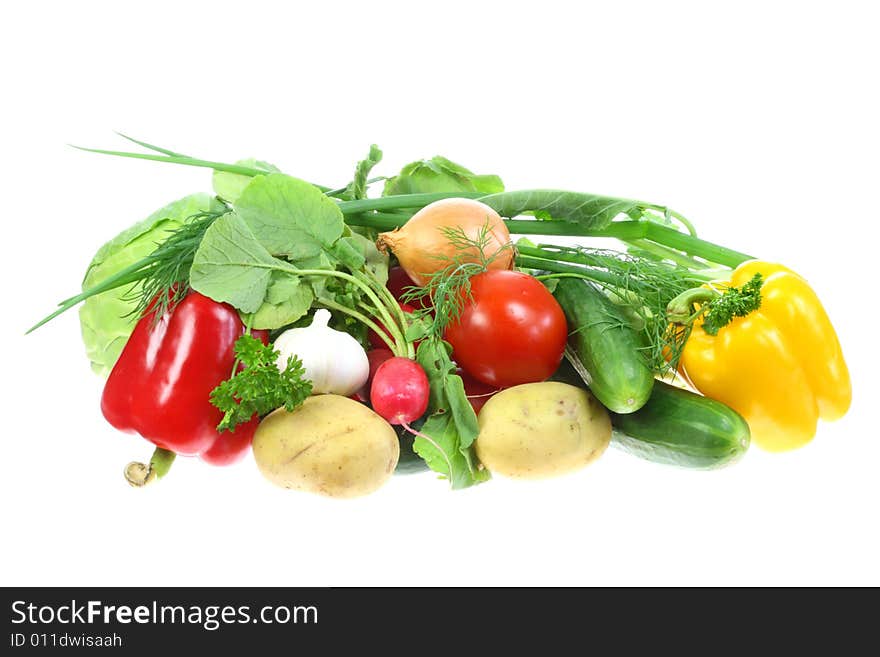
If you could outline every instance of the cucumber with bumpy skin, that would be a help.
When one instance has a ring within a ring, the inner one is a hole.
[[[632,413],[642,407],[650,397],[654,382],[654,375],[642,353],[644,346],[642,338],[621,307],[617,306],[592,284],[577,278],[559,278],[553,294],[564,311],[569,330],[569,337],[566,357],[589,386],[591,392],[606,408],[617,413]]]
[[[691,468],[706,469],[715,468],[735,462],[747,451],[750,441],[750,432],[746,421],[735,411],[722,403],[657,380],[649,400],[640,410],[629,414],[611,414],[613,431],[612,444],[636,455],[651,461]]]

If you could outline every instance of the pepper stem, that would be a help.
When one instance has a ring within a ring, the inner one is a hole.
[[[708,287],[697,287],[685,291],[670,301],[667,307],[667,319],[671,322],[677,324],[687,324],[692,321],[694,314],[693,308],[694,304],[702,304],[711,301],[721,295],[718,291]]]
[[[176,453],[157,446],[149,462],[146,464],[139,462],[131,462],[124,468],[124,475],[128,483],[133,487],[140,488],[146,486],[156,479],[160,479],[166,475],[170,469],[176,457]]]

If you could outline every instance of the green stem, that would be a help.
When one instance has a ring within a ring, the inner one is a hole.
[[[252,325],[255,317],[255,313],[251,313],[246,315],[245,320],[245,334],[252,337]],[[229,377],[230,379],[236,376],[238,368],[241,363],[240,357],[236,356]]]
[[[316,303],[329,309],[337,311],[352,317],[374,331],[383,341],[395,355],[400,355],[399,349],[391,337],[374,322],[363,314],[346,306],[337,303],[328,299],[318,298]]]
[[[214,169],[220,171],[252,177],[267,174],[265,170],[244,166],[175,155],[161,155],[128,152],[89,148],[72,145],[72,147],[83,151],[108,155],[176,164]],[[323,192],[330,191],[328,187],[317,185],[313,185]]]
[[[326,195],[331,197],[340,195],[347,190],[348,186],[343,187],[331,190],[325,192]],[[388,179],[386,176],[379,176],[377,177],[371,178],[366,181],[367,186],[368,185]]]
[[[73,307],[79,303],[95,295],[142,280],[144,276],[144,272],[150,263],[147,258],[137,262],[98,284],[79,294],[62,301],[54,312],[45,317],[28,329],[25,334],[29,334]]]
[[[146,148],[169,156],[188,158],[188,155],[170,150],[162,147],[139,140],[119,132],[115,133],[127,140]]]
[[[401,195],[339,202],[340,210],[346,215],[357,214],[375,210],[383,210],[409,208],[420,208],[436,201],[448,198],[478,198],[485,195],[477,192],[439,192],[435,193],[428,193]],[[362,224],[369,226],[373,224]]]
[[[590,269],[583,266],[568,264],[554,260],[549,260],[539,257],[527,256],[521,248],[515,259],[515,264],[519,267],[540,270],[544,270],[556,273],[567,274],[617,287],[626,288],[626,282],[622,277],[603,270]]]
[[[401,345],[406,345],[406,340],[400,328],[389,312],[389,307],[382,303],[370,284],[366,283],[354,275],[334,270],[319,270],[299,269],[292,265],[281,267],[274,265],[264,265],[265,268],[289,272],[305,276],[329,276],[347,280],[361,289],[375,306],[393,339]],[[395,307],[399,308],[395,301]],[[258,267],[262,265],[253,265]]]
[[[647,240],[629,240],[629,244],[677,264],[688,269],[705,269],[709,267],[705,262],[699,261],[680,252],[648,241]]]
[[[395,230],[403,226],[413,215],[409,213],[379,212],[364,212],[366,213],[350,214],[345,216],[345,223],[351,226],[372,228],[382,232]]]
[[[673,248],[714,263],[734,268],[746,261],[755,259],[754,257],[680,232],[671,228],[652,222],[646,222],[646,239]]]
[[[592,280],[590,276],[584,273],[564,272],[557,273],[543,274],[534,276],[534,278],[540,281],[567,278],[576,278],[582,280]]]
[[[700,287],[689,289],[675,297],[667,306],[667,316],[670,322],[681,324],[688,324],[692,322],[694,317],[693,305],[698,304],[703,304],[719,297],[721,293],[709,287]]]
[[[381,337],[386,344],[396,356],[406,356],[407,352],[406,348],[395,344],[388,331],[385,327],[374,322],[370,322],[368,326]],[[368,317],[374,317],[376,313],[375,308],[360,300],[357,305],[368,314]]]
[[[176,453],[157,446],[148,464],[137,462],[132,462],[127,465],[124,472],[125,478],[131,486],[141,488],[151,483],[155,480],[160,479],[166,475],[170,469],[176,457]]]
[[[641,239],[646,237],[647,232],[646,225],[650,222],[642,221],[625,221],[613,222],[605,228],[600,230],[587,228],[574,222],[550,220],[546,221],[513,219],[504,221],[511,234],[553,235],[562,236],[605,237],[615,238],[625,241],[633,239]]]
[[[616,238],[628,243],[638,240],[647,240],[672,249],[678,250],[710,262],[731,267],[735,267],[745,261],[754,259],[752,256],[706,241],[653,222],[641,220],[633,220],[617,221],[602,229],[588,229],[572,222],[554,221],[508,220],[506,224],[510,233],[519,234],[578,236]]]
[[[673,217],[683,225],[691,236],[697,237],[697,232],[695,226],[687,219],[679,213],[673,210],[668,210],[669,215]]]
[[[376,211],[368,214],[371,216],[381,220],[387,225],[387,230],[392,230],[403,226],[412,218],[413,214],[412,212],[400,211],[392,211],[386,212]]]
[[[152,267],[159,264],[159,259],[152,253],[103,280],[99,283],[78,294],[61,301],[58,308],[52,313],[28,329],[25,334],[28,334],[75,306],[79,303],[99,294],[127,285],[141,281],[148,277]],[[184,246],[188,244],[198,245],[198,240],[193,239],[180,242],[179,246]]]
[[[406,329],[409,323],[406,314],[401,307],[399,303],[385,285],[374,285],[375,288],[383,298],[388,307],[395,313],[400,326],[403,330],[404,340],[407,344],[407,357],[414,358],[415,354],[414,349],[410,343],[406,339]],[[365,282],[372,285],[373,279],[362,274],[358,274]]]
[[[601,282],[607,282],[623,288],[628,287],[628,282],[625,276],[608,272],[577,252],[557,251],[545,248],[522,245],[517,245],[518,255],[534,258],[539,258],[550,263],[561,263],[566,262],[581,265],[579,269],[580,273],[585,276]],[[718,272],[707,270],[680,272],[681,277],[696,283],[718,280]],[[549,266],[543,266],[549,271],[555,271]]]
[[[148,256],[121,270],[97,284],[78,294],[59,302],[59,306],[70,304],[74,304],[101,293],[138,281],[144,276],[144,272],[148,270],[150,266],[154,264],[153,259]]]

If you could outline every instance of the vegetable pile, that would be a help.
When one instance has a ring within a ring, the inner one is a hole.
[[[516,478],[547,477],[582,469],[612,444],[651,461],[693,468],[714,468],[739,461],[752,442],[769,452],[796,449],[813,439],[819,419],[834,420],[846,414],[852,396],[849,375],[836,334],[819,300],[804,278],[784,267],[699,238],[692,223],[666,206],[591,194],[546,189],[506,191],[499,176],[479,175],[443,157],[413,162],[392,177],[370,177],[383,153],[374,145],[345,187],[324,187],[287,175],[271,164],[250,158],[233,164],[203,160],[126,137],[149,152],[82,150],[213,169],[213,194],[199,193],[173,202],[101,246],[87,269],[81,289],[30,330],[79,305],[83,339],[95,373],[107,377],[100,408],[112,427],[141,435],[156,446],[151,461],[126,467],[128,483],[139,487],[167,474],[176,455],[196,456],[213,465],[235,464],[251,450],[262,475],[280,487],[349,498],[375,491],[394,474],[434,470],[456,490],[487,481],[491,473]],[[618,249],[591,247],[591,238],[614,238]],[[381,197],[367,195],[374,184],[383,183]]]

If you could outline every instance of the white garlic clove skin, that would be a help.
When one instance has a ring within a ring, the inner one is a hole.
[[[286,368],[289,356],[296,356],[302,361],[305,372],[305,378],[312,382],[312,394],[336,394],[346,396],[353,394],[366,383],[369,373],[369,362],[366,353],[356,339],[344,332],[333,329],[328,326],[331,315],[327,309],[320,309],[315,312],[312,324],[307,327],[289,329],[280,335],[274,343],[274,347],[279,353],[277,364],[280,370]]]

